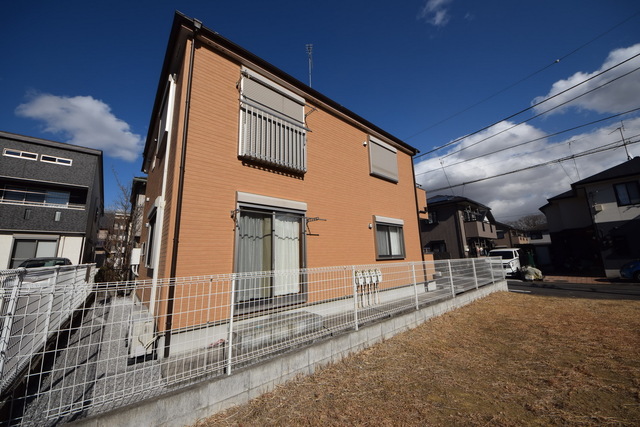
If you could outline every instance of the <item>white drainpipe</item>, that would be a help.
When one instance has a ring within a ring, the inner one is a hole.
[[[170,149],[172,141],[171,139],[176,85],[176,79],[172,74],[169,78],[169,92],[167,100],[167,121],[166,126],[167,138],[164,157],[164,165],[161,194],[158,201],[156,216],[156,230],[154,234],[154,239],[157,239],[158,244],[154,245],[154,250],[152,255],[153,275],[149,307],[150,313],[153,317],[156,312],[159,270],[158,266],[159,258],[162,242],[162,234],[164,218],[165,204],[165,200],[169,162]]]

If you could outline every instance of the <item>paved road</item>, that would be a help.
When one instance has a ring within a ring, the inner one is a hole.
[[[607,283],[587,284],[548,282],[525,282],[518,280],[514,280],[508,279],[508,287],[511,292],[527,293],[533,295],[576,298],[606,299],[619,300],[640,300],[640,284],[636,283]]]

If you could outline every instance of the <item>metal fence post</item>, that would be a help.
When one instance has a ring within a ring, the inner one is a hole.
[[[454,297],[455,299],[456,293],[455,295],[455,290],[453,278],[452,268],[451,264],[451,260],[447,260],[451,288],[452,293],[452,297]]]
[[[227,375],[231,375],[232,369],[233,342],[233,323],[235,311],[235,290],[237,277],[234,273],[231,278],[230,310],[230,316],[228,326],[227,353]]]
[[[414,287],[415,303],[416,310],[419,310],[418,289],[416,288],[418,287],[416,279],[415,267],[415,263],[411,263],[412,273],[413,285]]]
[[[14,276],[14,282],[5,313],[5,320],[2,326],[2,330],[0,334],[0,378],[8,378],[9,376],[5,374],[4,369],[5,360],[7,356],[7,350],[11,333],[12,326],[15,319],[15,314],[19,292],[26,270],[23,269]],[[5,385],[0,380],[0,387]]]
[[[60,266],[56,266],[54,272],[52,279],[52,284],[51,291],[49,295],[49,300],[47,306],[44,329],[43,345],[46,345],[49,333],[49,329],[50,325],[53,308],[53,304],[55,296],[55,291],[57,287],[58,278],[59,274]]]
[[[475,286],[476,290],[479,288],[478,281],[477,273],[476,268],[475,262],[477,258],[472,258],[473,275],[474,275]]]
[[[493,269],[493,258],[490,257],[489,260],[489,267],[491,275],[491,280],[492,284],[495,284],[495,279]]]
[[[354,306],[354,327],[357,332],[359,327],[358,324],[358,302],[357,285],[357,281],[355,271],[355,266],[351,266],[351,280],[353,284]]]

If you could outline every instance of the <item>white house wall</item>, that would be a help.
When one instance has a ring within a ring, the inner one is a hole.
[[[11,258],[11,254],[12,244],[13,238],[11,234],[0,234],[0,268],[4,269],[9,268]]]
[[[600,183],[584,187],[590,198],[590,206],[598,205],[599,212],[593,211],[595,214],[595,222],[600,223],[622,221],[630,221],[640,216],[640,206],[636,205],[624,206],[618,206],[614,188],[614,181],[607,183]]]
[[[84,237],[78,236],[60,236],[58,247],[58,256],[70,259],[73,264],[77,264],[81,263],[81,258],[82,250],[84,242]]]

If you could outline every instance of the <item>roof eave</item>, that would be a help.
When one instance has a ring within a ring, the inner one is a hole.
[[[417,154],[419,150],[377,126],[312,88],[270,63],[229,40],[212,30],[202,26],[198,30],[202,36],[210,40],[224,50],[227,50],[255,65],[266,70],[306,94],[329,106],[337,111],[404,148],[413,156]],[[199,21],[188,17],[180,12],[176,11],[158,84],[154,105],[150,119],[149,128],[153,125],[163,95],[163,91],[173,60],[172,55],[181,42],[182,29],[187,29],[192,35],[196,28],[196,22],[201,25]],[[143,154],[143,162],[142,171],[144,172],[144,160],[147,156],[150,145],[152,134],[148,133]]]

